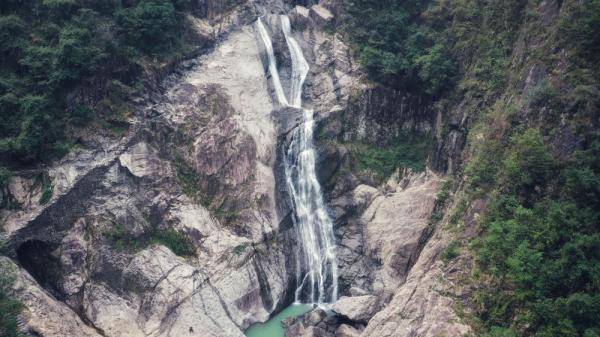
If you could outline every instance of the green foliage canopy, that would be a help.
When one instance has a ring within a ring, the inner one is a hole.
[[[359,60],[368,72],[373,80],[395,88],[404,90],[408,92],[436,97],[451,86],[456,73],[456,65],[451,56],[447,51],[439,35],[432,27],[422,24],[421,14],[427,7],[427,1],[413,0],[409,1],[391,0],[378,1],[360,0],[350,0],[344,3],[348,16],[348,23],[345,29],[359,53]]]
[[[122,96],[113,92],[116,88],[124,87],[113,83],[132,84],[141,73],[141,66],[146,58],[167,59],[180,51],[182,47],[183,16],[178,10],[190,5],[182,0],[149,0],[129,1],[107,0],[6,0],[0,3],[0,157],[3,161],[28,163],[51,158],[63,154],[70,128],[83,126],[91,119],[112,116],[113,111],[107,111],[97,102],[106,102]],[[95,102],[83,97],[96,96]]]

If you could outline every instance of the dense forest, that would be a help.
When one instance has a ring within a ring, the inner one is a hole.
[[[489,208],[480,224],[481,236],[462,240],[457,228],[457,241],[450,245],[446,257],[457,257],[462,249],[473,255],[476,263],[471,282],[477,290],[472,292],[473,314],[464,316],[476,327],[477,335],[493,337],[536,336],[600,336],[600,233],[600,138],[598,132],[600,61],[600,0],[560,1],[561,20],[554,25],[543,27],[539,14],[529,10],[537,1],[384,1],[350,0],[347,4],[349,18],[346,29],[364,67],[373,81],[416,95],[421,95],[449,108],[461,103],[472,109],[469,143],[470,153],[464,168],[457,173],[457,179],[466,181],[463,199],[453,211],[453,224],[460,228],[460,218],[472,200],[483,199],[489,201]],[[526,92],[516,81],[534,63],[553,69],[561,52],[569,54],[569,65],[564,74],[552,76]],[[520,60],[514,55],[519,37],[522,33],[539,34],[541,42],[535,53]],[[575,141],[565,138],[565,133],[574,133]]]
[[[0,153],[2,176],[7,176],[10,166],[34,163],[61,156],[73,146],[73,130],[94,123],[93,127],[109,129],[119,124],[128,110],[126,97],[133,91],[140,90],[138,78],[144,70],[181,57],[184,51],[183,33],[184,27],[182,10],[190,4],[186,1],[154,0],[130,1],[98,0],[7,0],[0,4],[0,34],[2,59],[0,66]]]

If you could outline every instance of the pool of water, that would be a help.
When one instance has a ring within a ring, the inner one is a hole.
[[[282,320],[291,317],[297,317],[311,310],[313,306],[305,304],[292,304],[281,312],[264,323],[257,323],[251,326],[245,333],[247,337],[284,337],[285,332],[281,324]]]

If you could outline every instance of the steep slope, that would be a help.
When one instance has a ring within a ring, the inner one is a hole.
[[[599,328],[593,312],[597,309],[597,240],[598,204],[597,191],[598,163],[596,159],[598,130],[598,52],[593,45],[600,25],[597,1],[471,1],[420,3],[349,1],[348,13],[359,23],[347,31],[371,78],[379,83],[379,102],[421,102],[414,107],[402,104],[399,113],[381,103],[366,120],[367,133],[348,132],[373,145],[386,146],[389,141],[386,132],[375,132],[385,124],[429,134],[435,138],[435,148],[430,157],[431,168],[454,176],[438,196],[447,204],[434,213],[433,219],[441,220],[408,277],[388,307],[370,321],[364,333],[370,336],[409,336],[460,335],[467,330],[439,326],[441,322],[456,322],[452,309],[473,328],[473,334],[487,336],[584,336],[596,334]],[[450,76],[451,86],[435,93],[428,92],[426,83],[432,79],[431,68]],[[456,64],[457,73],[452,73],[436,55],[444,55]],[[368,28],[358,9],[370,12]],[[390,57],[403,62],[384,68]],[[390,17],[397,14],[399,22],[389,25]],[[382,43],[395,37],[400,41],[392,45]],[[442,44],[442,54],[432,53]],[[381,84],[397,88],[393,90],[382,88]],[[408,88],[403,80],[417,85]]]

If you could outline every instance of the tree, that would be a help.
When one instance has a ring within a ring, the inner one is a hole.
[[[120,11],[118,15],[118,21],[122,29],[122,33],[129,44],[133,45],[147,53],[156,55],[168,51],[174,46],[174,41],[178,40],[176,35],[177,23],[175,13],[175,9],[171,1],[165,0],[142,0],[134,7]]]

